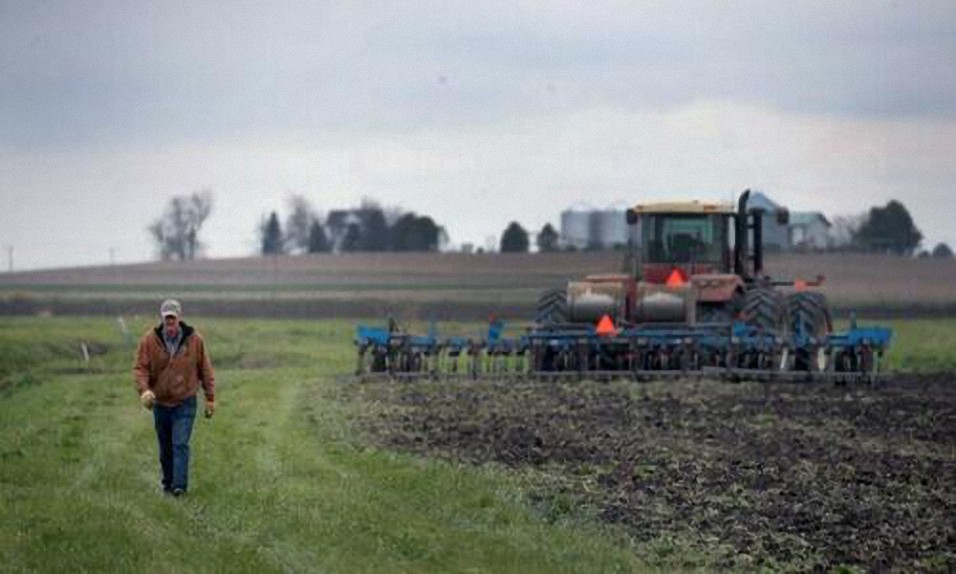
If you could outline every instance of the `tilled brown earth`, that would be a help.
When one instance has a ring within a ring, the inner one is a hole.
[[[956,570],[956,375],[901,376],[875,387],[698,382],[624,383],[471,382],[467,383],[357,383],[343,387],[342,396],[376,404],[359,423],[376,443],[399,450],[480,464],[490,462],[541,471],[533,496],[552,517],[588,508],[605,521],[623,525],[643,558],[655,566],[751,569],[828,570],[845,565],[871,570]]]

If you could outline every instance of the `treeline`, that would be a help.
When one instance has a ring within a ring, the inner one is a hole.
[[[356,208],[329,211],[323,218],[304,195],[292,195],[289,200],[289,212],[283,221],[276,210],[264,218],[260,226],[261,254],[266,255],[312,253],[385,252],[419,252],[440,251],[447,246],[449,239],[444,227],[438,224],[430,216],[420,216],[413,212],[403,212],[397,208],[384,208],[374,200],[366,199]],[[513,221],[503,231],[498,248],[503,253],[530,252],[531,234],[517,222]],[[539,252],[559,251],[559,234],[551,224],[547,224],[533,237]]]
[[[448,237],[445,229],[428,216],[420,216],[412,212],[403,212],[397,208],[387,209],[372,200],[365,199],[358,208],[334,210],[322,216],[303,195],[295,195],[289,198],[289,212],[284,221],[280,221],[279,212],[273,211],[264,218],[259,228],[262,255],[343,252],[381,252],[438,251],[448,243]]]
[[[923,238],[922,232],[918,229],[907,208],[898,200],[891,200],[884,207],[874,206],[867,212],[854,216],[834,218],[833,227],[831,231],[834,242],[829,250],[840,251],[887,253],[909,256],[947,258],[954,256],[951,248],[945,243],[939,243],[931,250],[920,248]]]
[[[500,253],[524,253],[530,251],[530,233],[516,221],[511,221],[502,234],[499,246]],[[549,222],[535,235],[535,243],[539,252],[554,252],[560,250],[560,235]]]
[[[384,208],[373,200],[366,199],[356,208],[333,210],[322,216],[302,194],[289,197],[287,215],[283,220],[275,210],[263,217],[258,227],[260,253],[264,255],[309,253],[388,252],[419,252],[440,251],[447,247],[449,239],[445,229],[430,217],[394,208]],[[953,250],[945,243],[939,243],[932,249],[921,249],[923,235],[902,203],[893,199],[885,205],[854,216],[835,217],[829,228],[827,244],[814,250],[892,253],[904,256],[953,258]],[[171,198],[162,215],[147,227],[162,260],[191,260],[202,254],[204,246],[199,237],[200,229],[213,211],[213,195],[208,189]],[[504,253],[529,253],[533,240],[538,252],[543,253],[574,249],[573,245],[564,245],[557,231],[549,222],[533,235],[516,221],[511,221],[501,235],[498,244],[486,248]]]
[[[332,210],[323,215],[302,194],[289,197],[287,214],[283,219],[275,209],[262,218],[257,228],[259,252],[264,255],[315,253],[382,252],[432,252],[446,249],[449,240],[446,230],[429,216],[403,211],[398,208],[384,208],[374,200],[366,199],[356,208]],[[175,196],[170,199],[162,215],[147,227],[155,243],[159,258],[163,260],[192,260],[201,255],[205,246],[199,239],[200,231],[213,210],[213,195],[208,189],[190,194]],[[504,231],[497,248],[504,253],[529,252],[531,243],[529,232],[513,220]],[[552,252],[559,250],[559,234],[551,224],[547,224],[533,237],[539,252]]]

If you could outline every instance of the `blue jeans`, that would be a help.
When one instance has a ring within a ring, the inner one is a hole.
[[[159,457],[162,470],[162,486],[165,491],[171,491],[177,489],[187,490],[188,482],[189,454],[189,443],[196,412],[197,397],[193,396],[183,401],[180,405],[173,407],[154,405],[153,410],[155,426],[159,445]]]

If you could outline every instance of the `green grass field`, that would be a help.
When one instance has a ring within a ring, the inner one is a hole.
[[[348,411],[327,398],[336,382],[332,376],[352,366],[351,325],[341,322],[260,322],[233,320],[196,320],[211,346],[220,383],[219,410],[212,421],[197,420],[192,445],[191,492],[182,500],[160,494],[152,417],[138,405],[129,372],[132,349],[126,347],[115,323],[100,319],[17,319],[0,320],[0,570],[197,571],[478,572],[631,571],[639,564],[614,533],[583,520],[548,521],[527,503],[519,480],[500,471],[423,460],[362,446],[350,430]],[[81,341],[94,352],[88,364],[82,359]]]
[[[101,318],[7,318],[0,320],[0,550],[0,571],[221,571],[448,572],[596,572],[641,570],[643,565],[624,533],[567,508],[557,515],[526,497],[527,477],[492,466],[476,467],[403,455],[365,445],[351,422],[361,404],[334,401],[336,375],[353,367],[352,323],[340,321],[262,321],[200,318],[195,321],[211,347],[220,387],[218,412],[212,421],[196,420],[190,494],[182,500],[162,496],[151,415],[139,407],[129,373],[133,351],[113,321]],[[897,333],[887,367],[910,370],[956,369],[956,320],[891,322]],[[137,336],[149,326],[141,322],[130,327]],[[85,344],[92,357],[86,363],[80,346]]]
[[[887,355],[887,368],[898,371],[931,372],[956,369],[956,319],[941,319],[939,320],[896,320],[883,323],[894,328],[894,337]]]

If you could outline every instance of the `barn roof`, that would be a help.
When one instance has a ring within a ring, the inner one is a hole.
[[[790,224],[797,226],[806,226],[818,222],[822,223],[827,227],[832,226],[825,216],[820,212],[793,212],[790,217]]]

